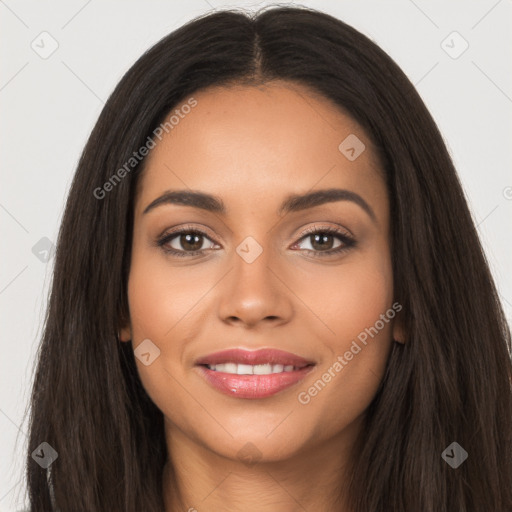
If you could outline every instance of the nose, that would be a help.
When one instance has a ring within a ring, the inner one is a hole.
[[[218,313],[221,320],[226,323],[240,324],[252,329],[262,323],[274,326],[282,325],[290,321],[293,315],[293,295],[286,283],[288,273],[282,269],[277,267],[276,259],[272,257],[271,250],[264,250],[256,259],[250,263],[236,253],[233,258],[233,265],[225,279],[221,291],[218,309]]]

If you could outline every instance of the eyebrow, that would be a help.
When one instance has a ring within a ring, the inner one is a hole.
[[[377,221],[375,213],[369,205],[361,196],[354,192],[345,189],[332,188],[301,194],[293,194],[288,196],[280,206],[278,213],[281,216],[287,213],[301,211],[327,203],[339,201],[350,201],[361,207],[370,217],[375,222]],[[225,215],[227,210],[225,205],[220,197],[194,190],[169,190],[154,200],[144,209],[143,214],[147,213],[159,206],[170,204],[188,206],[201,209],[218,214]]]

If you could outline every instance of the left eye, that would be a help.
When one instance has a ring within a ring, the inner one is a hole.
[[[329,250],[333,250],[343,245],[343,243],[339,240],[341,239],[340,235],[335,235],[328,231],[316,231],[315,233],[304,236],[301,240],[308,241],[311,248],[304,247],[305,250],[322,252],[326,252]],[[338,239],[339,245],[333,248],[334,239]],[[298,242],[296,245],[300,244]]]

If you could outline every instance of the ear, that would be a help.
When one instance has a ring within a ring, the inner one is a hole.
[[[403,323],[403,310],[397,311],[397,313],[393,321],[393,325],[392,332],[393,340],[399,343],[404,344],[406,343],[406,336],[405,329]]]
[[[131,327],[129,324],[125,324],[125,326],[119,329],[118,333],[118,337],[119,341],[123,342],[127,342],[131,340],[132,338]]]

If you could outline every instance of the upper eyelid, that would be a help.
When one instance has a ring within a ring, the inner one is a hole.
[[[167,238],[184,233],[197,232],[204,236],[208,238],[213,242],[218,243],[213,239],[216,238],[209,235],[209,230],[206,228],[201,227],[201,228],[193,226],[181,226],[174,229],[168,230],[170,231],[165,230],[158,238],[159,239]]]

